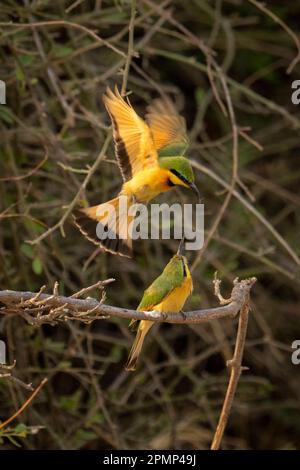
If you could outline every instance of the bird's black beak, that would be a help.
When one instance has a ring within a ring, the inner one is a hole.
[[[182,256],[186,255],[185,254],[185,238],[183,237],[180,242],[179,245],[177,252],[177,255]]]
[[[189,186],[192,191],[197,195],[198,199],[198,203],[201,203],[201,200],[199,191],[196,185],[194,184],[196,183],[191,183]]]

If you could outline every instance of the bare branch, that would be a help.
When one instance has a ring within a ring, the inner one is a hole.
[[[3,378],[7,379],[16,384],[19,385],[27,390],[33,391],[33,388],[31,383],[28,384],[24,382],[18,378],[12,375],[12,372],[16,365],[16,361],[14,360],[13,364],[10,365],[6,364],[0,364],[0,379]]]
[[[43,386],[47,383],[48,379],[44,378],[39,385],[33,392],[31,395],[19,409],[9,418],[5,421],[0,424],[0,430],[7,426],[9,424],[23,412],[28,406],[39,392]]]
[[[38,326],[45,323],[54,324],[58,322],[69,320],[76,320],[88,323],[98,319],[113,317],[141,320],[150,320],[154,322],[181,323],[192,323],[197,324],[211,321],[217,319],[236,316],[242,307],[248,300],[250,289],[256,281],[256,277],[235,282],[230,297],[230,303],[219,307],[198,310],[181,313],[142,312],[103,304],[103,295],[100,301],[93,298],[79,299],[73,296],[69,297],[52,294],[39,293],[37,302],[37,293],[10,291],[11,290],[0,291],[0,314],[20,315],[31,324]],[[83,289],[80,293],[87,292],[87,289]]]
[[[241,308],[240,312],[238,328],[233,358],[227,362],[227,366],[231,369],[229,382],[220,417],[212,443],[211,450],[219,450],[221,442],[230,414],[239,379],[242,371],[247,369],[246,367],[242,367],[242,361],[246,337],[249,311],[249,291],[247,292],[244,303]]]
[[[211,448],[214,450],[219,449],[224,432],[228,421],[240,375],[244,369],[241,365],[245,343],[247,329],[250,297],[250,290],[256,281],[255,277],[239,281],[237,277],[233,283],[233,288],[228,299],[224,298],[220,291],[220,281],[215,275],[214,282],[214,292],[222,306],[213,308],[179,313],[143,312],[106,305],[103,302],[105,298],[104,286],[113,280],[100,281],[92,286],[83,289],[69,297],[58,295],[58,286],[56,282],[51,295],[43,293],[43,288],[37,293],[12,291],[8,290],[0,292],[0,314],[20,315],[31,324],[38,326],[45,323],[55,324],[60,321],[75,320],[89,323],[98,319],[114,317],[141,320],[150,320],[154,322],[162,322],[182,324],[187,323],[198,324],[218,319],[233,317],[240,313],[238,329],[234,354],[232,360],[227,363],[231,370],[230,378],[222,410]],[[93,288],[98,288],[103,293],[100,302],[93,298],[79,299],[80,295],[88,292]]]

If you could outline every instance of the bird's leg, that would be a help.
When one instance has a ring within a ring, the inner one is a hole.
[[[187,316],[185,312],[182,310],[180,310],[180,313],[185,321],[187,320]]]

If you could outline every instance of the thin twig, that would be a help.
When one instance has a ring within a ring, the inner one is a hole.
[[[9,424],[23,412],[29,405],[36,396],[40,391],[43,386],[47,383],[48,379],[44,378],[39,385],[21,407],[9,418],[5,421],[0,424],[0,430],[7,426]]]
[[[300,125],[300,120],[291,114],[287,109],[268,99],[256,92],[250,88],[245,86],[241,83],[227,76],[227,83],[235,89],[239,91],[249,98],[261,104],[271,111],[275,112],[281,115],[291,123],[295,129],[299,129]],[[189,57],[185,56],[172,52],[168,50],[164,50],[148,46],[146,52],[156,57],[159,56],[168,58],[172,60],[184,63],[201,71],[204,73],[207,73],[207,69],[206,65],[196,60],[195,57]],[[211,73],[216,74],[215,69]]]
[[[40,236],[32,240],[28,240],[27,242],[32,245],[37,244],[47,237],[52,233],[58,229],[60,229],[63,236],[65,236],[64,229],[63,227],[66,220],[76,205],[82,193],[87,186],[92,176],[96,170],[99,164],[104,157],[106,153],[108,147],[111,140],[111,132],[109,132],[106,137],[101,150],[93,165],[91,167],[76,195],[68,206],[67,210],[58,222],[40,235]]]
[[[136,11],[136,0],[131,0],[131,16],[129,24],[129,30],[128,49],[126,61],[124,69],[123,80],[121,91],[122,96],[123,95],[125,94],[127,85],[130,66],[132,58],[134,54],[134,26]]]
[[[80,24],[68,21],[62,20],[52,20],[50,21],[44,21],[28,23],[0,22],[0,26],[13,27],[22,29],[35,27],[36,28],[40,28],[58,26],[62,26],[68,28],[72,28],[80,30],[91,37],[97,42],[103,45],[112,50],[117,54],[123,57],[126,57],[126,54],[122,51],[114,46],[108,41],[103,39],[90,29]]]
[[[2,177],[1,176],[0,181],[19,181],[25,179],[34,175],[44,164],[48,159],[48,152],[47,149],[44,158],[33,168],[26,173],[26,174],[15,176]]]
[[[297,265],[300,266],[300,258],[289,244],[279,233],[265,217],[235,189],[233,192],[234,197],[240,201],[268,230],[282,247],[286,250]],[[227,189],[230,187],[230,183],[227,183],[224,179],[220,177],[213,171],[204,165],[194,160],[190,161],[194,167],[210,177],[216,181],[222,186]]]
[[[296,56],[290,64],[287,70],[287,73],[290,74],[296,65],[300,60],[300,42],[298,38],[296,32],[295,34],[288,25],[278,17],[275,13],[270,10],[262,3],[255,0],[247,0],[260,10],[268,16],[275,22],[279,24],[287,33],[292,39],[297,49],[297,54]]]

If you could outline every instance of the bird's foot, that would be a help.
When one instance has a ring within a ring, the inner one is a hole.
[[[187,320],[187,316],[185,312],[182,310],[180,310],[180,314],[181,314],[185,322]]]

